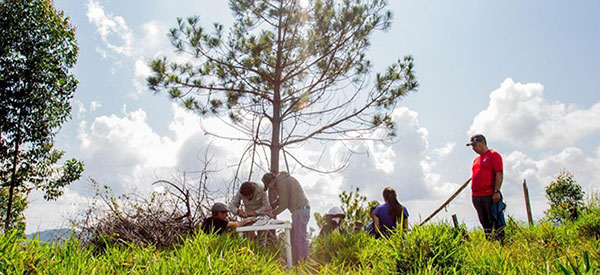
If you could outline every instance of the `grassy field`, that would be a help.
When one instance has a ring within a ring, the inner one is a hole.
[[[504,245],[486,240],[481,230],[468,231],[464,228],[455,228],[449,224],[441,223],[413,227],[408,233],[394,235],[389,239],[377,240],[363,233],[345,234],[334,234],[313,240],[310,260],[290,270],[291,274],[476,274],[600,274],[600,207],[596,206],[586,210],[579,219],[559,226],[546,223],[529,226],[510,222],[506,230],[507,237]],[[25,239],[15,235],[0,235],[0,273],[7,274],[283,274],[287,272],[283,252],[271,247],[266,248],[235,235],[216,237],[200,233],[186,240],[179,246],[169,249],[157,249],[151,246],[138,246],[134,244],[125,244],[109,246],[100,251],[88,248],[73,239],[61,244],[45,244],[37,240]]]

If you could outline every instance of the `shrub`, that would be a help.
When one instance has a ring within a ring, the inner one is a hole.
[[[561,223],[566,220],[575,220],[578,216],[578,209],[583,203],[584,192],[579,184],[576,183],[571,173],[565,171],[558,174],[556,180],[552,181],[550,185],[545,188],[546,196],[550,203],[550,208],[546,212],[546,217],[550,220],[559,223]]]
[[[597,194],[593,194],[590,198],[588,202],[583,209],[582,214],[579,218],[575,223],[575,225],[580,236],[584,238],[591,238],[600,239],[600,196]]]

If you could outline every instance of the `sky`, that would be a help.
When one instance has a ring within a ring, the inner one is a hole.
[[[525,179],[529,189],[534,220],[541,219],[548,206],[543,189],[562,171],[569,171],[587,194],[598,192],[600,173],[600,91],[598,87],[600,56],[599,51],[600,2],[596,1],[391,1],[388,7],[394,17],[391,30],[373,34],[368,55],[375,72],[381,71],[393,61],[406,55],[413,55],[419,90],[402,99],[393,114],[399,141],[391,145],[369,142],[353,143],[353,148],[365,153],[353,155],[347,169],[333,174],[318,174],[292,165],[291,172],[301,183],[311,204],[311,212],[323,213],[339,203],[338,194],[358,187],[368,200],[383,200],[381,192],[387,186],[395,187],[400,202],[407,207],[410,214],[409,223],[417,224],[441,204],[470,177],[471,164],[476,155],[465,143],[473,133],[482,133],[487,137],[488,145],[502,155],[504,163],[504,183],[502,189],[507,206],[506,213],[516,220],[526,221],[522,184]],[[64,124],[57,136],[57,148],[66,151],[66,156],[83,160],[86,166],[82,179],[65,188],[65,194],[56,201],[46,202],[39,193],[32,193],[27,211],[27,233],[68,226],[67,220],[76,216],[86,209],[94,193],[89,178],[111,187],[116,194],[135,192],[148,195],[157,188],[151,183],[158,179],[173,179],[183,172],[201,170],[204,155],[211,155],[217,172],[211,182],[218,189],[233,178],[232,165],[236,164],[244,144],[213,138],[204,134],[203,129],[226,129],[221,121],[213,117],[200,117],[183,109],[163,94],[156,95],[145,87],[145,78],[149,75],[148,60],[162,56],[182,60],[173,50],[166,35],[169,29],[176,26],[176,18],[198,15],[203,26],[211,27],[214,21],[229,26],[232,21],[227,1],[105,0],[56,0],[54,4],[72,19],[80,49],[78,62],[73,71],[80,83],[72,102],[72,119]],[[453,213],[470,227],[479,226],[468,188],[435,217],[437,221],[450,220]],[[305,160],[315,162],[323,148],[315,148],[310,143],[296,150]],[[333,142],[324,149],[327,155],[334,156],[341,145]],[[317,227],[312,217],[309,226]],[[260,181],[259,174],[251,180]]]

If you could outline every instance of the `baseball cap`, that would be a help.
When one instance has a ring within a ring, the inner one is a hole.
[[[264,184],[265,188],[266,191],[268,188],[268,186],[271,181],[277,177],[273,174],[274,173],[269,172],[265,174],[264,174],[261,180]]]
[[[486,140],[484,136],[480,134],[478,134],[471,136],[470,141],[470,142],[465,145],[468,146],[472,146],[477,142],[484,141],[485,144],[486,142]]]
[[[218,202],[214,203],[211,209],[212,212],[216,213],[225,212],[229,212],[229,210],[227,206],[223,203]]]

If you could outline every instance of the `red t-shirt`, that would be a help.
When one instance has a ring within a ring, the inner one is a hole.
[[[486,196],[493,195],[493,191],[494,191],[496,174],[503,171],[503,165],[501,155],[495,151],[491,149],[480,155],[474,159],[472,169],[472,182],[471,187],[473,196]]]

